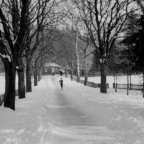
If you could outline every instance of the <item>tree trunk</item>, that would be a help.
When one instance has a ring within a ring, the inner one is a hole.
[[[115,92],[117,92],[117,75],[115,75]]]
[[[80,68],[79,59],[78,46],[78,34],[76,37],[76,48],[75,46],[76,51],[77,65],[77,82],[81,81],[80,80]]]
[[[144,99],[144,67],[143,69],[143,90],[142,88],[143,97]]]
[[[21,99],[26,97],[25,94],[25,79],[24,72],[24,68],[21,57],[19,60],[18,70],[17,68],[18,76],[18,97]]]
[[[88,78],[87,67],[87,58],[85,53],[85,60],[84,58],[85,64],[85,76],[84,85],[87,85]]]
[[[86,87],[88,79],[87,75],[85,75],[85,76],[84,84]]]
[[[71,70],[71,81],[73,81],[73,67]]]
[[[68,75],[67,68],[65,68],[65,76],[67,79]]]
[[[129,95],[129,79],[128,68],[127,71],[127,95]]]
[[[25,98],[26,97],[25,94],[25,81],[24,74],[24,70],[23,66],[17,70],[18,74],[18,95],[19,99]]]
[[[32,92],[32,88],[31,75],[32,68],[31,63],[31,59],[30,55],[28,55],[26,60],[27,60],[26,74],[26,92]]]
[[[81,75],[77,74],[77,82],[81,81],[80,80],[80,76]]]
[[[101,81],[100,92],[103,93],[107,93],[106,79],[106,64],[102,63],[101,64]]]
[[[129,89],[131,90],[131,84],[132,86],[131,79],[131,71],[130,73],[130,85]]]
[[[39,82],[42,78],[42,74],[40,69],[38,72],[38,80]]]
[[[38,84],[38,79],[37,70],[35,70],[34,73],[34,86],[37,86]]]
[[[16,73],[15,64],[13,62],[9,62],[7,59],[3,59],[3,61],[5,69],[5,87],[4,102],[4,107],[7,107],[13,109],[11,110],[15,110],[15,81]]]

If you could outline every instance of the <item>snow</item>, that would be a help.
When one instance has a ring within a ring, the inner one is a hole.
[[[9,55],[1,54],[0,52],[0,56],[3,58],[7,58],[10,63],[11,61],[11,57]]]
[[[134,84],[142,84],[142,75],[132,75],[131,78],[131,83]],[[127,84],[127,76],[119,75],[121,76],[117,76],[117,83],[120,84]],[[112,88],[114,81],[114,76],[107,76],[107,83],[109,83],[110,88]],[[99,76],[95,77],[89,77],[88,80],[89,81],[93,82],[100,83],[100,81],[101,81]],[[83,79],[84,79],[84,77],[80,78]]]
[[[110,88],[107,94],[103,94],[99,92],[99,88],[92,88],[70,80],[70,78],[63,77],[64,85],[64,90],[61,90],[59,83],[60,76],[43,76],[43,79],[39,83],[37,87],[33,87],[33,92],[27,93],[27,97],[24,99],[16,99],[16,111],[13,111],[7,108],[0,107],[0,144],[144,144],[144,101],[142,97],[142,93],[139,91],[130,91],[130,95],[126,95],[126,90],[119,90],[115,94],[114,89]],[[2,85],[4,78],[3,76],[0,76],[0,93],[2,93],[4,88]],[[108,79],[112,82],[113,78],[112,77]],[[139,78],[135,78],[136,81]]]
[[[5,76],[2,72],[2,74],[0,74],[0,94],[3,94],[5,89],[5,85],[4,84],[5,80]]]

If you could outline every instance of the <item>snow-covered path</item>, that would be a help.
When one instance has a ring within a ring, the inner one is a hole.
[[[64,79],[64,90],[61,90],[58,81],[60,77],[45,77],[40,83],[38,87],[34,88],[33,93],[29,93],[26,99],[16,101],[16,111],[14,112],[8,109],[0,108],[0,143],[3,144],[144,144],[144,107],[127,101],[128,100],[119,100],[112,98],[107,94],[100,94],[96,89],[84,86],[75,82],[71,82],[69,79]]]

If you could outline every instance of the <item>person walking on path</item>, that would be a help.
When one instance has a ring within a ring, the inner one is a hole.
[[[59,81],[60,83],[61,88],[63,91],[63,82],[62,77]]]

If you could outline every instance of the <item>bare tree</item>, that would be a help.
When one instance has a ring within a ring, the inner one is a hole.
[[[67,72],[68,68],[70,70],[71,80],[73,80],[74,71],[76,67],[77,63],[76,65],[77,58],[76,60],[77,56],[76,58],[75,46],[76,42],[75,44],[75,38],[73,34],[72,35],[73,31],[68,30],[64,32],[63,35],[61,42],[61,47],[62,51],[60,59],[65,67],[66,76],[67,76]]]
[[[38,77],[41,71],[41,69],[45,63],[49,61],[54,60],[53,58],[60,53],[56,51],[55,45],[53,48],[53,44],[57,41],[58,38],[59,40],[60,35],[58,30],[52,30],[51,32],[47,31],[46,30],[45,35],[43,32],[43,36],[42,34],[40,41],[39,39],[39,46],[38,44],[37,48],[35,52],[35,56],[34,54],[32,62],[34,77],[34,85],[35,87],[38,83]]]
[[[88,77],[88,65],[89,61],[88,63],[88,57],[94,53],[93,50],[94,50],[92,44],[91,46],[91,42],[87,34],[86,36],[84,35],[85,36],[79,35],[80,41],[79,47],[80,51],[80,55],[82,55],[84,63],[84,74],[85,78],[84,81],[84,85],[87,85]]]
[[[144,5],[143,5],[141,0],[133,0],[136,1],[137,4],[140,8],[143,14],[144,14]]]
[[[34,56],[37,49],[39,45],[42,38],[42,33],[47,33],[48,35],[52,34],[58,25],[59,20],[63,18],[65,16],[65,12],[61,11],[63,10],[59,8],[59,6],[61,3],[61,1],[53,0],[44,0],[42,1],[34,1],[33,4],[30,9],[30,32],[28,37],[28,41],[26,57],[27,64],[26,75],[26,90],[27,92],[31,92],[32,90],[31,78],[32,68],[32,57]],[[57,10],[57,8],[59,9],[61,10]],[[46,36],[45,34],[45,37],[47,40]]]
[[[8,107],[14,110],[15,110],[15,82],[16,70],[16,66],[18,69],[19,64],[19,60],[25,47],[24,48],[25,38],[28,26],[28,16],[29,0],[23,0],[21,1],[17,0],[13,0],[11,1],[1,1],[0,4],[0,21],[1,25],[0,30],[1,36],[0,34],[1,42],[1,49],[0,54],[3,60],[4,65],[5,69],[6,77],[5,87],[4,104],[5,107]]]
[[[42,31],[44,31],[46,26],[52,26],[54,20],[53,7],[55,4],[56,3],[55,0],[45,0],[43,1],[33,1],[30,6],[29,13],[29,32],[27,34],[27,41],[26,48],[27,46],[26,53],[26,61],[27,65],[26,70],[26,90],[27,92],[31,92],[32,90],[31,76],[32,74],[32,59],[37,49],[41,39]]]
[[[84,66],[82,66],[83,64],[81,63],[84,63],[85,84],[86,86],[88,76],[87,63],[87,57],[91,54],[92,54],[91,50],[89,50],[91,44],[89,37],[86,32],[86,30],[83,23],[82,18],[81,20],[79,13],[78,15],[78,10],[72,5],[70,4],[73,4],[69,2],[68,1],[67,6],[69,9],[69,11],[66,17],[64,22],[63,22],[67,30],[72,31],[71,33],[75,39],[75,48],[76,58],[77,74],[77,81],[81,80],[80,79],[80,74],[81,70],[80,69]]]
[[[73,7],[69,1],[67,3],[67,7],[69,10],[64,20],[63,24],[68,31],[71,31],[71,33],[73,36],[73,40],[75,40],[75,44],[74,49],[75,47],[76,64],[77,82],[81,81],[80,80],[80,59],[79,55],[80,57],[79,50],[79,45],[78,47],[79,39],[79,26],[80,20],[78,16],[77,17],[76,12],[73,8]]]
[[[122,1],[116,0],[107,0],[103,1],[99,0],[91,0],[93,1],[85,0],[80,0],[79,2],[75,0],[73,0],[74,3],[78,9],[81,18],[87,30],[87,32],[96,51],[96,55],[99,61],[99,62],[101,69],[101,85],[100,92],[105,93],[107,93],[106,80],[106,74],[107,64],[109,57],[110,52],[116,40],[123,29],[123,26],[127,18],[127,14],[131,11],[132,11],[132,7],[130,10],[129,5],[131,4],[131,0],[120,0]]]
[[[35,40],[39,39],[39,35],[40,31],[42,31],[47,24],[50,26],[58,21],[58,17],[56,20],[57,15],[55,14],[57,14],[53,8],[54,4],[56,4],[56,1],[54,0],[33,1],[29,0],[18,0],[4,1],[2,0],[0,3],[0,22],[1,26],[0,28],[1,48],[1,52],[0,56],[2,57],[4,65],[5,65],[6,79],[6,85],[4,101],[4,105],[5,107],[9,107],[14,110],[15,110],[15,83],[16,69],[18,73],[19,83],[19,98],[24,98],[25,96],[24,70],[23,63],[23,55],[27,54],[27,56],[30,60],[31,63],[31,59],[38,44],[36,42],[33,46],[29,44],[35,36]],[[29,68],[31,67],[28,62],[27,67]],[[30,46],[34,48],[35,49],[31,50]],[[28,50],[29,51],[33,54],[28,54]],[[54,17],[51,20],[50,17]]]

